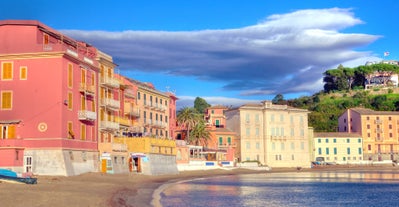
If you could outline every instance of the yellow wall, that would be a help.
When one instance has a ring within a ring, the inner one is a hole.
[[[176,144],[174,140],[163,139],[146,137],[138,138],[129,138],[121,137],[119,138],[114,138],[114,142],[117,143],[123,143],[127,145],[129,153],[130,152],[150,153],[159,154],[176,155]]]

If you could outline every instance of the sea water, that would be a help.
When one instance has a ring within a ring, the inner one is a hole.
[[[341,171],[331,172],[301,172],[279,173],[271,173],[236,175],[192,180],[171,185],[165,189],[160,194],[161,197],[160,202],[164,207],[209,206],[213,207],[258,206],[282,207],[291,206],[360,206],[364,207],[375,206],[399,206],[399,170],[364,171]]]

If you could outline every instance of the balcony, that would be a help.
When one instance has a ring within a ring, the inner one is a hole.
[[[375,120],[375,124],[382,124],[382,120]]]
[[[127,90],[124,90],[124,96],[130,98],[135,98],[135,94],[133,90],[129,89],[125,89]]]
[[[101,121],[100,124],[100,129],[104,130],[108,130],[112,131],[115,130],[119,130],[119,123],[110,121]]]
[[[140,117],[140,111],[137,107],[136,109],[125,110],[125,115],[128,115],[134,117]]]
[[[118,88],[120,87],[120,83],[118,79],[107,77],[101,77],[100,85],[101,83],[102,85],[114,88]]]
[[[114,109],[116,110],[120,109],[120,101],[112,99],[106,98],[102,98],[101,100],[101,104],[104,106],[111,107],[109,108]]]
[[[78,111],[78,119],[80,120],[93,121],[97,119],[97,113],[92,111],[83,110],[79,110],[81,111]]]
[[[95,92],[95,86],[93,85],[88,85],[85,83],[81,83],[80,86],[79,91],[87,95],[94,96]]]
[[[116,117],[117,121],[120,125],[127,126],[131,126],[132,124],[131,120],[128,119],[123,117],[117,117],[117,119]]]

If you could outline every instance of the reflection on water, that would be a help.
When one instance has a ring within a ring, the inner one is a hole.
[[[340,206],[399,206],[399,197],[397,196],[399,192],[399,172],[395,170],[389,171],[355,171],[319,172],[270,173],[220,177],[205,179],[199,179],[173,185],[165,190],[162,194],[161,202],[165,207],[170,206],[227,206],[231,207],[236,206]]]

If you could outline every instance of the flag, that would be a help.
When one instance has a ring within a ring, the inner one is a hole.
[[[388,52],[384,52],[384,56],[389,56],[391,54]]]

